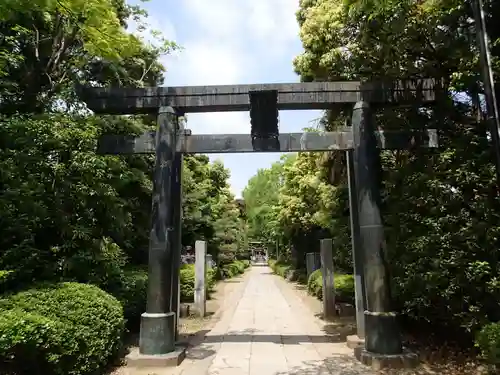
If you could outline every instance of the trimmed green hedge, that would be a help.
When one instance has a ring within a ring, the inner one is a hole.
[[[297,281],[304,284],[307,282],[307,276],[304,270],[298,270],[294,268],[292,264],[284,261],[269,260],[268,263],[274,273],[290,281]]]
[[[127,321],[127,327],[130,329],[135,329],[139,326],[141,314],[146,311],[147,290],[148,278],[147,269],[139,268],[141,269],[133,269],[125,271],[124,280],[122,283],[121,289],[114,293],[115,297],[122,303],[124,311],[124,315]],[[217,274],[221,271],[225,273],[225,277],[232,277],[243,272],[245,268],[250,267],[250,261],[246,260],[237,261],[228,265],[220,271],[217,268],[207,269],[207,293],[213,292],[217,279]],[[192,302],[194,297],[195,267],[191,264],[186,264],[181,267],[180,274],[181,302]]]
[[[354,287],[354,279],[353,275],[345,274],[335,274],[334,279],[336,298],[337,301],[350,303],[354,303],[355,294]],[[319,269],[311,273],[307,283],[307,287],[308,293],[321,299],[322,299],[323,295],[323,281],[321,269]]]
[[[323,293],[322,276],[321,269],[315,270],[310,276],[308,280],[303,271],[294,269],[292,264],[283,261],[269,260],[268,263],[273,272],[278,275],[285,278],[290,281],[296,281],[303,282],[307,281],[307,287],[308,293],[322,300]],[[346,274],[336,274],[334,279],[336,295],[336,299],[341,302],[354,303],[354,279],[352,275]]]
[[[221,274],[222,278],[231,278],[238,275],[243,273],[247,267],[248,268],[250,266],[250,262],[247,260],[236,260],[232,262],[227,264],[226,264],[221,267]]]
[[[45,285],[12,295],[0,299],[0,360],[3,374],[28,375],[42,374],[61,375],[86,375],[98,373],[119,353],[122,346],[125,321],[121,304],[117,299],[95,286],[70,282],[54,285]]]

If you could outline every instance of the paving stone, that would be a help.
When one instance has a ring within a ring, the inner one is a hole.
[[[303,305],[291,286],[281,279],[271,274],[268,267],[253,267],[245,278],[245,282],[240,284],[224,302],[224,310],[219,321],[206,336],[204,343],[189,350],[187,358],[176,371],[175,375],[373,375],[372,371],[355,360],[352,350],[343,343],[332,343],[323,330],[319,320]]]

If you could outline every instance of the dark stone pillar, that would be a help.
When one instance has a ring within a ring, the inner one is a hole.
[[[180,297],[179,284],[182,243],[182,182],[183,160],[183,155],[178,148],[174,156],[171,186],[172,196],[173,222],[172,226],[173,230],[173,254],[171,266],[172,283],[171,300],[171,311],[176,312],[175,332],[176,342],[178,338],[179,300]],[[179,132],[183,132],[181,128]]]
[[[156,156],[153,182],[152,215],[149,250],[148,291],[146,312],[142,314],[141,321],[139,348],[140,354],[153,355],[165,354],[175,350],[175,313],[171,309],[172,272],[171,268],[173,256],[174,237],[172,231],[173,207],[171,199],[172,167],[175,153],[176,135],[178,124],[178,118],[173,108],[169,107],[161,107],[159,110],[156,137]]]
[[[321,258],[320,253],[306,253],[306,267],[307,277],[309,278],[312,273],[316,270],[320,268],[321,268]]]
[[[364,271],[364,267],[363,260],[364,260],[363,247],[361,244],[359,221],[359,210],[357,198],[357,189],[355,175],[353,150],[346,151],[349,189],[350,221],[353,264],[355,281],[355,301],[356,313],[357,335],[360,339],[364,339],[365,335],[365,318],[364,313],[366,309],[366,299]]]
[[[368,102],[358,102],[354,107],[352,120],[354,143],[353,157],[359,214],[360,243],[364,250],[364,269],[367,310],[365,314],[365,347],[367,351],[380,354],[397,354],[402,353],[402,343],[396,315],[391,308],[390,283],[385,255],[386,249],[383,224],[381,214],[381,202],[379,182],[380,163],[371,110]]]

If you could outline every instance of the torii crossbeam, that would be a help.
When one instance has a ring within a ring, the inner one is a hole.
[[[98,153],[109,154],[156,153],[153,195],[153,217],[150,237],[148,298],[146,311],[142,317],[140,339],[140,353],[144,355],[164,356],[175,351],[180,253],[182,154],[205,153],[347,151],[348,161],[352,241],[356,280],[356,302],[358,335],[366,340],[364,353],[393,355],[402,353],[401,340],[395,319],[396,315],[390,308],[389,282],[383,260],[385,247],[377,173],[378,149],[403,149],[416,146],[438,147],[437,130],[387,132],[376,130],[373,123],[372,108],[383,106],[425,106],[435,103],[441,84],[432,79],[396,82],[326,82],[243,85],[177,87],[119,88],[103,88],[79,87],[79,94],[90,110],[100,114],[131,114],[158,113],[157,132],[147,132],[138,137],[105,135],[100,141]],[[314,132],[279,134],[277,124],[277,110],[329,109],[351,105],[353,110],[351,125],[333,132]],[[227,111],[250,111],[250,134],[199,135],[193,134],[180,125],[177,117],[194,112],[222,112]]]

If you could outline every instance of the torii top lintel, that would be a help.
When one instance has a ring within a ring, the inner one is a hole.
[[[206,86],[162,87],[128,88],[110,88],[80,87],[79,92],[80,96],[87,104],[88,108],[97,113],[118,114],[151,113],[163,106],[172,106],[184,113],[245,111],[249,110],[250,103],[249,93],[255,91],[274,90],[278,91],[278,109],[287,110],[328,109],[337,104],[353,103],[362,100],[374,103],[403,105],[413,103],[428,103],[436,101],[436,93],[439,86],[437,81],[433,79],[419,79],[406,81],[388,82],[367,82],[353,81],[267,84],[237,85]]]

